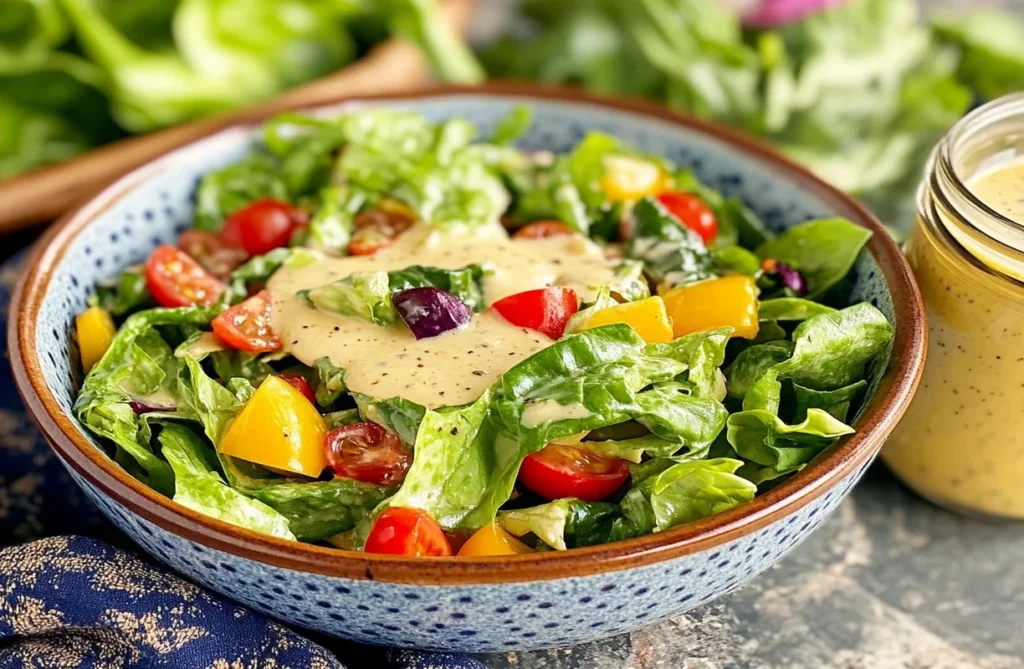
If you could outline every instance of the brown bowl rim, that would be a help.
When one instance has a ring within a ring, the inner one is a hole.
[[[867,247],[878,263],[894,298],[896,331],[889,368],[857,424],[857,433],[831,447],[819,460],[774,489],[730,511],[662,532],[619,542],[565,551],[501,557],[458,558],[410,558],[360,553],[273,538],[208,517],[173,503],[129,475],[83,436],[72,419],[64,415],[43,378],[35,345],[36,321],[53,269],[77,234],[125,194],[160,170],[159,160],[135,170],[56,222],[38,243],[12,299],[8,337],[15,382],[31,416],[61,459],[95,488],[148,521],[185,539],[243,558],[279,567],[341,578],[424,585],[462,585],[533,581],[584,576],[642,566],[710,549],[761,528],[809,504],[874,456],[907,408],[923,371],[927,334],[922,299],[910,269],[899,248],[878,220],[861,204],[762,143],[739,132],[647,102],[601,97],[576,90],[513,82],[496,82],[478,86],[445,86],[337,101],[394,101],[465,95],[534,99],[580,103],[672,123],[710,136],[771,167],[842,215],[874,232]],[[222,131],[250,127],[242,123]]]

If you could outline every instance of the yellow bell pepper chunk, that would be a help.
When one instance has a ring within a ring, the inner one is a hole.
[[[111,344],[116,333],[116,328],[110,314],[105,310],[96,306],[92,306],[76,317],[76,328],[80,355],[83,368],[86,373],[101,359]]]
[[[650,161],[626,156],[609,156],[604,161],[605,171],[601,179],[601,187],[609,202],[635,201],[649,195],[656,195],[667,188],[668,177],[658,165]]]
[[[511,555],[533,552],[530,548],[495,523],[492,523],[476,531],[462,546],[457,553],[457,557]]]
[[[271,468],[310,477],[318,477],[327,465],[325,452],[326,424],[316,409],[301,392],[282,379],[273,375],[267,377],[240,411],[223,436],[218,446],[221,453]]]
[[[640,300],[620,304],[596,312],[585,321],[580,329],[585,330],[606,325],[623,323],[631,326],[647,343],[665,343],[673,340],[673,326],[666,309],[666,305],[661,297],[654,296]]]
[[[675,337],[696,332],[729,326],[734,329],[733,336],[752,339],[758,334],[758,289],[752,277],[735,275],[700,282],[672,289],[666,292],[663,297],[669,315],[672,319]]]

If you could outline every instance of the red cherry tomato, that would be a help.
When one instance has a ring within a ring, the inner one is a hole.
[[[414,224],[416,219],[414,212],[403,205],[395,203],[366,211],[357,215],[353,221],[356,229],[351,238],[348,249],[349,254],[359,256],[372,255],[392,244],[395,238]]]
[[[229,244],[242,248],[251,256],[264,254],[274,249],[288,245],[296,228],[308,223],[308,216],[304,211],[285,202],[273,199],[260,199],[231,214],[227,219],[221,232],[222,238]]]
[[[351,237],[348,248],[348,254],[355,256],[363,256],[372,255],[389,246],[393,243],[395,235],[392,229],[378,226],[370,226],[356,230]]]
[[[549,444],[544,448],[527,456],[522,463],[518,476],[522,484],[545,499],[553,500],[566,497],[575,497],[588,502],[600,501],[618,490],[630,475],[627,461],[616,457],[597,453],[578,446],[559,444]]]
[[[306,378],[300,375],[284,374],[278,374],[277,376],[301,392],[311,403],[315,404],[315,393]]]
[[[181,234],[178,241],[178,247],[194,259],[210,273],[220,279],[227,279],[231,272],[245,261],[248,257],[248,253],[243,249],[229,243],[221,237],[211,232],[195,229],[190,229]]]
[[[684,226],[698,234],[707,246],[714,240],[718,231],[718,223],[716,217],[709,207],[696,195],[689,193],[674,191],[661,193],[657,198]]]
[[[573,235],[573,230],[560,221],[549,220],[531,222],[513,233],[513,237],[519,239],[538,239],[556,236]]]
[[[374,422],[361,422],[334,428],[326,435],[325,450],[328,463],[336,475],[378,485],[388,486],[402,482],[411,464],[410,454],[397,436]]]
[[[440,525],[425,512],[407,507],[391,507],[382,512],[374,524],[367,538],[364,548],[365,552],[419,557],[424,556],[433,556],[446,557],[452,555],[451,547]]]
[[[578,311],[578,298],[574,290],[558,287],[549,287],[511,295],[494,302],[492,306],[501,316],[514,325],[535,330],[553,339],[559,339],[564,332],[569,318]]]
[[[268,352],[280,349],[282,344],[271,325],[271,299],[268,291],[261,292],[226,310],[214,318],[211,325],[215,335],[228,345],[238,350],[257,353]]]
[[[149,291],[160,305],[166,307],[183,307],[195,305],[209,306],[216,302],[226,287],[188,255],[175,247],[166,244],[158,247],[149,257],[146,264],[146,278]]]

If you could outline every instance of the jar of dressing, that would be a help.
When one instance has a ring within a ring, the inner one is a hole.
[[[931,156],[918,197],[918,220],[905,249],[923,295],[929,326],[928,360],[916,399],[882,451],[883,460],[905,483],[925,497],[950,509],[998,518],[1024,520],[1024,94],[1016,94],[989,103],[963,118],[944,138]]]

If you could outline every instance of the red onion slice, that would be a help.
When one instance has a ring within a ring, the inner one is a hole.
[[[401,317],[417,340],[433,337],[449,331],[463,328],[471,321],[473,313],[470,308],[457,297],[443,290],[432,287],[418,287],[397,292],[392,297],[393,303]]]

